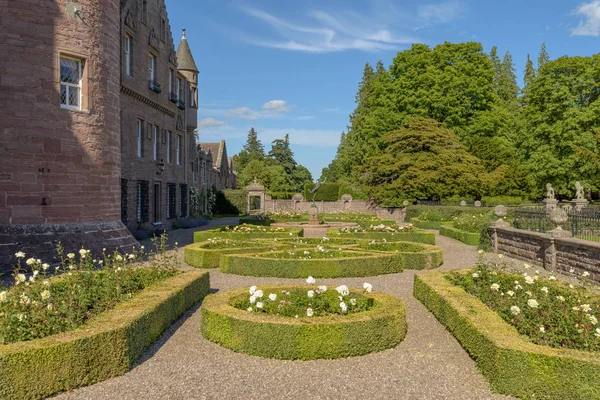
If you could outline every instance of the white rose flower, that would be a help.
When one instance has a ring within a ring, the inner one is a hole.
[[[271,301],[275,301],[277,299],[277,295],[273,293],[270,293],[272,294],[268,294],[270,295],[268,296]]]
[[[249,290],[249,292],[251,295],[255,293],[257,289],[257,286],[251,286]]]
[[[472,275],[473,278],[478,278],[479,276],[480,275],[476,272],[472,273]]]
[[[19,321],[23,321],[21,320],[26,319],[26,316],[24,314],[17,314],[17,319],[18,317]]]
[[[586,313],[587,317],[592,324],[592,325],[596,325],[598,321],[596,317],[590,314],[587,314]]]
[[[366,291],[370,293],[372,291],[373,287],[370,283],[366,283],[366,281],[363,285],[363,287]]]
[[[539,329],[541,333],[545,333],[545,328],[542,324]]]
[[[350,303],[353,307],[354,306],[358,303],[357,302],[355,298],[351,298],[353,299],[350,299]]]
[[[535,282],[534,278],[533,278],[530,276],[526,276],[525,278],[525,282],[528,284],[533,284]]]
[[[252,304],[256,303],[257,298],[256,297],[255,295],[251,295],[249,299],[250,303]]]
[[[342,313],[346,313],[347,311],[347,305],[343,302],[342,302],[339,304],[341,309]]]
[[[544,288],[543,286],[540,290],[546,293],[547,294],[549,290],[548,288],[544,286]]]
[[[33,270],[33,276],[36,277],[39,275],[39,270],[35,270],[34,272]]]
[[[552,275],[548,278],[551,280],[556,280],[556,277]]]
[[[313,298],[315,293],[313,290],[309,290],[307,293],[307,295],[309,298]]]
[[[311,276],[310,276],[306,279],[306,283],[309,284],[313,284],[317,281]]]
[[[349,294],[349,290],[347,286],[345,285],[341,285],[337,287],[336,290],[341,296],[345,296]]]
[[[323,285],[319,286],[318,285],[318,290],[323,293],[325,293],[327,290],[327,286]]]
[[[20,251],[16,253],[15,252],[15,257],[19,258],[23,258],[25,257],[25,253],[21,251]]]
[[[566,301],[565,300],[565,298],[563,296],[559,295],[560,296],[556,296],[556,299],[562,302]]]
[[[588,312],[592,310],[591,306],[588,304],[582,304],[581,307],[582,310],[587,313]]]
[[[252,307],[248,307],[247,310],[248,312],[252,312],[253,311]]]
[[[0,293],[0,302],[7,302],[8,300],[8,295],[7,291],[3,291],[1,292]]]
[[[54,309],[54,305],[51,303],[50,302],[47,306],[47,309],[51,311]]]
[[[16,282],[18,283],[22,283],[26,281],[26,277],[25,275],[21,273],[16,276]]]
[[[123,259],[124,258],[120,255],[117,255],[116,258],[117,261],[122,261]]]
[[[82,248],[82,249],[79,250],[79,253],[81,257],[87,256],[85,255],[89,252],[88,251]]]
[[[582,275],[584,277],[586,277],[590,275],[591,274],[587,271],[584,271]]]
[[[33,266],[31,265],[35,264],[36,260],[34,258],[30,258],[26,260],[26,264],[29,266]]]
[[[133,254],[129,254],[128,257],[130,259],[134,259],[135,257],[135,255]]]
[[[600,337],[600,328],[596,328],[595,336],[598,337]]]
[[[71,259],[75,258],[75,254],[73,253],[68,253],[67,256],[67,258]]]
[[[520,308],[517,306],[511,306],[510,309],[511,313],[516,316],[517,315],[521,312]]]
[[[505,293],[507,294],[511,297],[514,296],[515,292],[514,292],[510,290]]]
[[[528,306],[532,308],[538,308],[539,304],[536,299],[529,299],[527,302]]]
[[[306,313],[308,317],[312,317],[314,314],[313,309],[311,308],[307,308],[307,309]]]
[[[41,296],[42,300],[46,300],[50,298],[51,294],[49,290],[45,290],[41,292]]]
[[[44,271],[48,270],[50,266],[48,265],[50,264],[45,263],[43,265],[42,263],[42,268]]]
[[[257,302],[256,305],[257,308],[262,309],[264,305],[264,303],[262,302]]]
[[[262,298],[264,294],[263,291],[259,289],[260,290],[256,290],[254,294],[257,298]]]
[[[494,291],[498,291],[500,289],[500,285],[496,283],[493,283],[490,287],[491,290]]]
[[[525,269],[529,269],[531,266],[529,264],[525,263],[523,265]]]

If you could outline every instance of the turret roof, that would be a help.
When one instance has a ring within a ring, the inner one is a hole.
[[[185,29],[183,29],[182,38],[177,49],[176,53],[177,57],[178,69],[192,71],[197,73],[199,72],[195,62],[188,43],[186,38]]]

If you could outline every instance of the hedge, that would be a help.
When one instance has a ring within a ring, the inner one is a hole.
[[[338,201],[338,193],[340,185],[336,183],[323,183],[318,190],[314,201]],[[313,183],[305,184],[304,189],[303,195],[306,201],[312,201],[313,194],[309,192],[314,188],[315,184]]]
[[[202,242],[215,237],[228,239],[240,240],[258,238],[279,238],[290,237],[290,232],[294,238],[295,237],[302,236],[303,230],[302,228],[285,228],[285,231],[279,232],[257,232],[247,233],[227,231],[222,231],[218,229],[194,232],[194,243]]]
[[[237,309],[229,304],[231,299],[247,293],[247,287],[208,295],[202,306],[201,332],[206,339],[237,352],[264,357],[283,359],[300,359],[304,360],[341,358],[362,355],[394,347],[404,339],[407,330],[404,305],[398,298],[382,293],[371,293],[366,295],[374,299],[374,306],[367,311],[345,316],[335,315],[324,317],[313,317],[287,318]],[[306,286],[274,285],[260,288],[266,291],[278,291],[296,288],[310,289]]]
[[[449,237],[460,241],[466,244],[471,245],[478,246],[480,242],[480,233],[475,233],[462,230],[453,227],[448,225],[442,225],[439,230],[440,235]]]
[[[406,257],[404,253],[376,252],[363,252],[347,249],[346,254],[356,254],[356,257],[349,257],[314,259],[289,259],[261,257],[261,254],[245,255],[235,254],[222,256],[220,264],[221,272],[241,275],[263,277],[302,278],[309,276],[320,278],[353,277],[371,276],[398,273],[409,267],[407,261],[412,262],[411,269],[422,269],[434,265],[438,258],[429,252],[417,261],[416,257]],[[272,253],[262,253],[267,256]]]
[[[439,230],[444,222],[440,221],[427,221],[429,220],[422,221],[417,218],[418,217],[412,217],[414,218],[410,218],[409,222],[413,224],[415,227],[423,229],[428,229]]]
[[[215,204],[213,210],[213,214],[221,215],[230,214],[245,214],[247,209],[247,191],[243,190],[225,189],[225,190],[216,192]]]
[[[250,225],[265,226],[270,226],[270,225],[273,221],[267,218],[258,218],[250,216],[246,217],[240,217],[239,220],[239,225],[246,224]]]
[[[413,242],[429,244],[435,245],[435,234],[430,232],[414,230],[410,232],[369,232],[347,233],[341,233],[339,229],[332,229],[327,230],[327,236],[332,237],[353,238],[367,240],[365,239],[376,240],[399,241]]]
[[[202,247],[210,242],[201,242],[188,245],[184,248],[184,262],[190,266],[198,268],[215,268],[219,267],[221,254],[237,254],[244,253],[246,254],[264,252],[274,248],[275,247],[281,247],[282,244],[278,245],[277,244],[264,242],[255,242],[252,246],[246,247],[239,247],[212,249],[206,249]]]
[[[426,269],[433,269],[438,267],[443,264],[443,250],[436,246],[424,244],[419,244],[403,242],[396,242],[371,244],[370,242],[364,242],[357,245],[357,248],[366,249],[373,253],[380,251],[385,252],[393,252],[401,258],[405,269],[413,269],[417,270]],[[381,250],[373,248],[381,248]]]
[[[152,343],[157,340],[164,331],[188,309],[203,299],[210,291],[209,275],[205,272],[197,271],[188,271],[163,281],[146,289],[131,299],[118,305],[113,309],[96,317],[79,329],[69,332],[34,340],[14,343],[0,346],[0,369],[2,376],[0,383],[0,399],[35,399],[49,396],[59,392],[96,383],[125,373]]]
[[[531,342],[478,299],[470,295],[444,278],[444,273],[433,272],[415,276],[414,296],[423,303],[456,338],[476,362],[479,369],[489,382],[493,391],[525,399],[600,399],[600,358],[597,353],[538,345]]]

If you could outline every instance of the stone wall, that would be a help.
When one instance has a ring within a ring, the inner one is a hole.
[[[351,200],[345,201],[339,200],[337,201],[319,201],[315,203],[320,213],[326,214],[330,213],[351,212],[355,213],[376,214],[382,218],[394,219],[404,223],[405,209],[399,208],[382,208],[370,201],[364,200]],[[304,200],[299,201],[291,200],[268,200],[265,200],[265,213],[282,211],[299,212],[308,212],[312,202]]]
[[[554,237],[549,234],[502,227],[492,227],[492,239],[494,251],[519,260],[540,265],[546,270],[569,274],[572,269],[579,276],[585,271],[590,272],[590,277],[596,281],[600,282],[600,243],[593,242],[569,237]]]

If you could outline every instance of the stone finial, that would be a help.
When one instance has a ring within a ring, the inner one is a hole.
[[[466,206],[467,205],[466,201],[462,200],[460,203],[460,206]]]
[[[494,227],[509,227],[510,225],[509,223],[503,220],[503,219],[507,214],[507,210],[506,206],[502,205],[498,205],[494,208],[494,212],[498,219],[494,224]]]
[[[474,202],[474,206],[477,207],[481,207],[482,205],[481,201],[478,200]]]
[[[568,215],[567,211],[562,208],[558,207],[550,211],[549,216],[551,221],[557,225],[556,229],[546,232],[553,237],[571,237],[571,232],[562,229],[561,225],[565,224],[568,220]]]
[[[186,28],[183,28],[182,31],[182,40],[185,39],[186,39]]]

